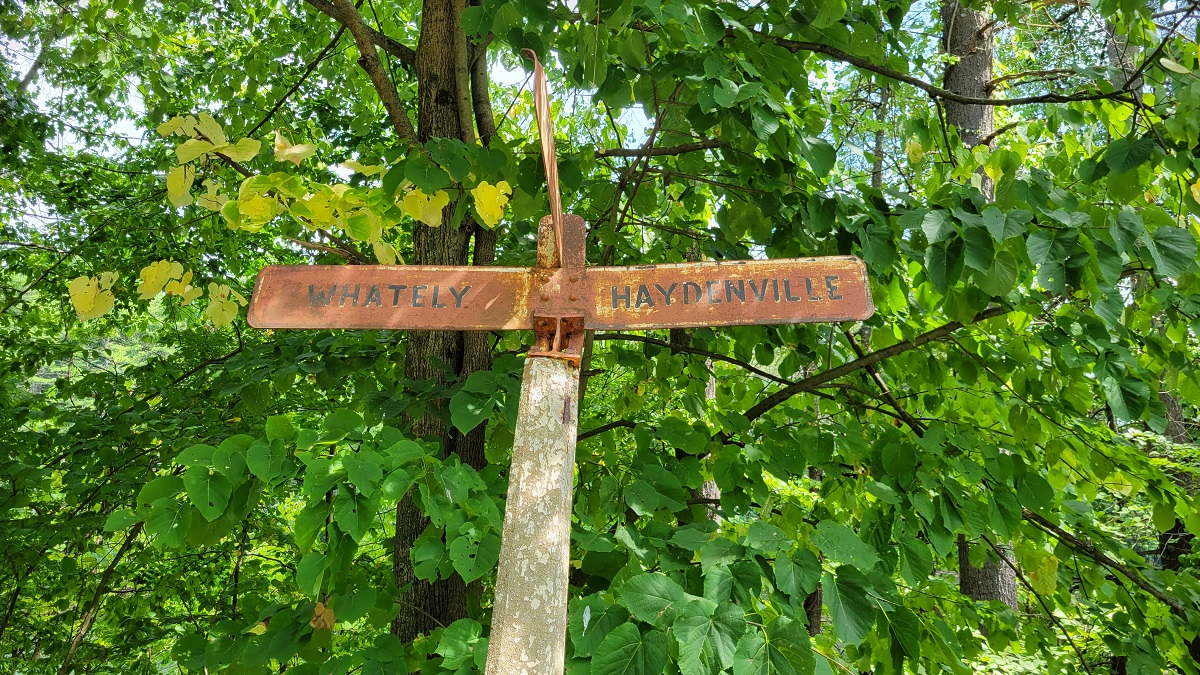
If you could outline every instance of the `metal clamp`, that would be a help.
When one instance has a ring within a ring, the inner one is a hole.
[[[528,350],[528,356],[532,356],[561,359],[578,366],[581,362],[584,340],[584,317],[581,313],[567,312],[539,311],[535,310],[533,317],[533,327],[535,335],[534,345]]]

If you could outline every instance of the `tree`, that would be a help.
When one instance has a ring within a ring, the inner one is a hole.
[[[590,264],[652,263],[857,254],[869,265],[877,315],[861,324],[593,334],[581,383],[567,667],[578,672],[967,671],[986,662],[1006,669],[1197,673],[1189,648],[1200,630],[1190,436],[1178,425],[1200,406],[1196,330],[1200,121],[1195,5],[952,2],[936,14],[906,3],[520,2],[245,0],[209,4],[98,0],[81,5],[23,2],[0,14],[5,43],[0,122],[0,440],[11,450],[0,465],[0,650],[19,672],[475,672],[483,663],[525,335],[249,330],[242,304],[264,264],[530,264],[546,194],[519,49],[535,50],[552,75],[565,206],[588,221]],[[974,568],[1014,576],[1005,594],[972,593]]]

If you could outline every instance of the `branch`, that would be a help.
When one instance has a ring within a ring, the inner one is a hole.
[[[377,51],[373,36],[377,32],[369,28],[349,0],[334,0],[334,7],[342,16],[335,18],[349,29],[353,36],[360,53],[359,64],[368,75],[378,94],[399,137],[417,145],[417,137],[404,105],[399,98],[395,85],[385,72]],[[307,0],[312,4],[315,0]]]
[[[994,307],[979,313],[968,325],[956,320],[921,334],[916,337],[876,351],[854,360],[796,382],[783,388],[759,402],[744,413],[748,421],[753,421],[775,407],[797,394],[809,391],[821,385],[899,354],[915,349],[928,342],[940,339],[965,326],[1008,313],[1011,309],[1004,307]]]
[[[130,532],[101,577],[97,590],[83,616],[79,627],[69,647],[63,662],[58,671],[58,675],[65,675],[71,671],[71,663],[78,648],[93,623],[102,597],[116,567],[143,529],[144,522],[139,522]]]
[[[616,148],[603,150],[596,153],[595,157],[640,157],[663,156],[676,156],[685,153],[719,147],[721,143],[713,139],[671,147],[649,148]]]
[[[364,24],[355,10],[353,15],[363,27],[365,34],[371,42],[399,60],[406,68],[413,69],[416,59],[416,52],[411,48],[379,31],[369,27]],[[344,13],[344,9],[324,0],[305,0],[308,4],[346,27],[353,29],[351,25],[352,19]]]
[[[995,139],[1004,133],[1019,126],[1022,122],[1014,122],[1005,125],[994,131],[980,140],[975,147],[990,146]]]
[[[626,420],[620,420],[577,434],[577,441],[582,441],[587,439],[617,428],[634,428],[636,423]]]
[[[276,112],[280,109],[287,99],[299,89],[319,64],[329,55],[340,40],[346,29],[344,24],[328,44],[308,65],[300,77],[291,88],[282,95],[275,104],[257,124],[244,134],[244,136],[251,136],[270,120]]]
[[[604,333],[594,335],[594,340],[619,340],[640,342],[668,348],[678,352],[689,353],[729,363],[740,367],[759,376],[780,384],[790,385],[791,381],[758,368],[748,363],[726,356],[717,353],[643,336],[617,333]]]
[[[1181,603],[1153,586],[1139,574],[1107,555],[1090,542],[1079,538],[1027,508],[1022,508],[1022,517],[1053,536],[1061,542],[1068,544],[1074,549],[1086,555],[1095,561],[1123,575],[1148,593],[1168,606],[1180,616],[1187,616],[1187,611]]]
[[[1034,104],[1115,99],[1129,102],[1134,101],[1127,87],[1111,92],[1079,92],[1067,95],[1055,93],[1049,93],[1032,96],[1002,99],[964,96],[931,84],[917,78],[874,63],[866,59],[849,54],[835,47],[819,43],[792,40],[756,31],[750,31],[794,53],[802,50],[823,54],[837,60],[897,81],[909,84],[936,98],[972,105],[993,106],[1010,106]],[[727,29],[727,36],[733,35],[733,29]]]
[[[1054,68],[1052,69],[1036,70],[1019,72],[1006,75],[993,79],[989,82],[989,86],[994,87],[1004,82],[1017,79],[1034,78],[1043,78],[1049,76],[1072,74],[1078,73],[1074,68]]]
[[[873,379],[887,401],[905,423],[919,438],[924,436],[925,428],[923,424],[903,408],[888,387],[875,367],[867,364],[866,369]],[[863,351],[849,331],[843,332],[855,353],[861,360],[865,355]]]

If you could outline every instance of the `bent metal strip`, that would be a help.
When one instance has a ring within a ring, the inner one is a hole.
[[[635,329],[847,321],[868,319],[874,311],[865,265],[858,258],[846,257],[694,263],[668,265],[571,269],[405,266],[271,266],[260,271],[247,318],[255,328],[319,328],[453,330],[457,331],[531,329],[534,310],[576,310],[584,315],[586,329]]]

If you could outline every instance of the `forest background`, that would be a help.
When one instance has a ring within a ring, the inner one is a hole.
[[[590,265],[854,254],[869,265],[877,313],[866,323],[590,334],[583,369],[566,669],[572,673],[1196,673],[1200,650],[1196,452],[1200,95],[1196,2],[996,2],[584,0],[546,5],[529,0],[0,1],[0,518],[0,670],[17,673],[471,673],[483,668],[525,334],[259,331],[245,326],[244,301],[264,264],[531,264],[546,197],[521,48],[535,49],[551,73],[565,209],[587,220]]]

